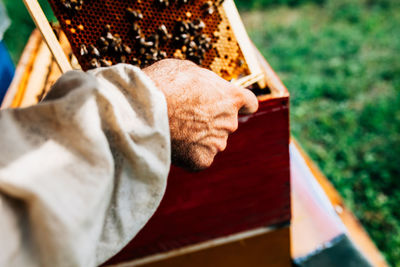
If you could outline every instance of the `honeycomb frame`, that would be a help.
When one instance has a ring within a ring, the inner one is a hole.
[[[111,1],[103,0],[85,0],[80,11],[70,11],[65,8],[60,0],[48,0],[58,20],[70,43],[74,54],[84,71],[90,68],[90,57],[80,55],[80,48],[82,44],[95,46],[99,38],[103,34],[105,25],[109,24],[112,33],[120,35],[123,42],[134,49],[137,41],[131,35],[130,31],[131,23],[126,17],[126,9],[139,10],[143,15],[143,20],[137,21],[146,39],[155,32],[160,25],[164,24],[171,34],[177,21],[191,21],[200,17],[206,26],[203,31],[211,40],[212,48],[206,52],[201,66],[210,69],[226,80],[236,79],[251,74],[250,70],[223,6],[218,6],[213,14],[205,15],[202,7],[208,0],[192,0],[188,3],[180,6],[176,3],[162,9],[156,6],[154,0],[115,0]],[[170,42],[159,47],[168,53],[166,57],[183,58],[180,47],[176,47]],[[126,56],[126,63],[134,63],[133,59],[138,56],[139,51],[132,49],[132,54]],[[104,58],[114,64],[118,63],[116,56],[105,54]]]

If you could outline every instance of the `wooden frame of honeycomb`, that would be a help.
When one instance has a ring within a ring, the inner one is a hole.
[[[233,0],[218,1],[196,0],[138,0],[134,1],[120,0],[48,0],[51,5],[56,16],[71,45],[72,50],[83,70],[95,67],[112,65],[120,62],[124,62],[144,67],[164,57],[171,57],[191,60],[200,65],[213,71],[226,80],[241,80],[241,84],[258,83],[259,87],[264,88],[266,84],[262,70],[256,56],[255,51],[247,34]],[[58,42],[37,0],[23,0],[53,54],[63,73],[73,68],[62,51]],[[165,39],[162,44],[159,35],[164,32],[159,30],[164,29]],[[170,1],[171,5],[160,7],[159,3],[164,3]],[[155,46],[155,38],[159,43]],[[75,5],[71,8],[71,1]],[[211,12],[207,7],[213,8]],[[201,28],[200,32],[195,27]]]

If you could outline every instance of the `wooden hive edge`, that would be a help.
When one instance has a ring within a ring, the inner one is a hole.
[[[258,96],[258,100],[261,102],[267,101],[272,99],[283,98],[289,98],[290,96],[289,92],[285,85],[282,82],[278,76],[267,61],[261,54],[257,48],[253,45],[253,47],[256,52],[257,58],[260,63],[262,71],[263,71],[266,79],[266,83],[271,92],[272,93]]]
[[[152,264],[163,266],[168,266],[178,259],[178,261],[188,264],[193,264],[197,254],[201,253],[210,257],[209,261],[213,262],[213,254],[217,253],[218,254],[222,253],[224,255],[229,257],[223,249],[227,246],[239,244],[246,247],[246,242],[256,239],[261,239],[265,240],[270,238],[271,234],[279,235],[284,247],[290,247],[285,245],[290,243],[289,223],[274,226],[259,228],[238,233],[188,246],[163,253],[161,253],[134,260],[106,266],[111,267],[121,267],[144,266],[152,266]],[[279,253],[283,253],[285,256],[283,261],[287,261],[288,266],[290,266],[290,253],[289,249],[283,250],[280,249]],[[254,248],[247,248],[249,249],[255,249]]]
[[[350,238],[356,245],[362,253],[374,266],[381,267],[387,267],[388,265],[380,252],[356,217],[346,206],[342,198],[331,182],[326,177],[303,149],[295,138],[291,136],[291,142],[299,152],[316,180],[321,187],[331,203],[347,230]],[[294,251],[295,256],[297,256]]]
[[[30,75],[32,70],[33,64],[36,58],[42,39],[40,32],[36,28],[32,33],[24,49],[20,59],[17,65],[14,77],[7,91],[4,99],[1,106],[2,109],[14,107],[18,107],[22,101],[24,97],[26,86],[29,80]]]

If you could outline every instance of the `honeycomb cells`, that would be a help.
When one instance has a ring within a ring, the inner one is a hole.
[[[156,61],[166,57],[172,57],[191,60],[203,67],[210,69],[222,77],[229,80],[250,74],[249,70],[226,15],[220,0],[209,1],[201,0],[84,0],[78,10],[65,8],[65,0],[48,0],[70,43],[74,54],[84,70],[95,67],[124,62],[144,67]],[[199,25],[200,30],[190,29],[188,34],[177,31],[177,27],[182,24]],[[111,36],[117,36],[118,48],[106,46],[114,39],[107,39],[107,32]],[[91,53],[93,45],[101,54]],[[213,10],[209,11],[210,5]],[[83,49],[83,45],[87,50]]]

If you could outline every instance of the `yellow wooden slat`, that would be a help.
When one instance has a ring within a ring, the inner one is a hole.
[[[62,72],[64,73],[72,69],[71,65],[64,53],[50,25],[46,17],[37,0],[23,0],[29,12],[37,27],[40,31],[44,39],[57,62]]]

